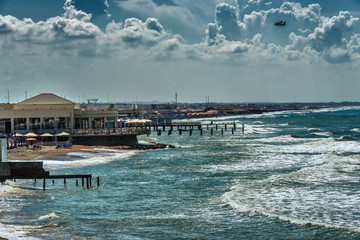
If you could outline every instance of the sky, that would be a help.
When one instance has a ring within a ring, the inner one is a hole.
[[[53,93],[77,102],[82,102],[90,98],[97,98],[103,102],[165,101],[174,102],[176,92],[179,102],[205,102],[207,95],[211,102],[320,102],[360,101],[360,0],[295,0],[291,1],[273,0],[74,0],[0,0],[0,102],[7,102],[10,92],[10,102],[15,103],[41,93]],[[286,21],[286,26],[274,26],[279,21]]]

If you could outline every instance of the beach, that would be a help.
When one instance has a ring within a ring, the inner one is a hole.
[[[62,148],[56,149],[56,146],[44,146],[43,145],[41,149],[28,149],[24,147],[8,150],[8,154],[7,159],[10,160],[30,160],[34,159],[38,157],[52,157],[65,156],[69,153],[74,152],[84,152],[89,151],[95,148],[103,148],[112,149],[127,150],[130,148],[126,146],[108,147],[110,146],[92,146],[76,145],[72,145],[72,147],[70,148]]]
[[[70,148],[56,148],[56,146],[42,146],[41,149],[27,149],[26,147],[22,147],[14,149],[8,150],[8,154],[7,159],[10,160],[30,160],[34,159],[38,157],[56,157],[65,156],[69,153],[76,152],[85,152],[90,151],[95,148],[108,149],[127,151],[132,150],[143,150],[158,149],[171,148],[175,148],[175,146],[170,144],[157,143],[153,142],[154,143],[141,144],[130,146],[92,146],[78,145],[74,145]]]

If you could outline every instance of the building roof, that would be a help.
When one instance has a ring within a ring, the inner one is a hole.
[[[51,93],[43,93],[38,95],[23,101],[18,103],[18,105],[63,105],[76,104],[76,103]]]

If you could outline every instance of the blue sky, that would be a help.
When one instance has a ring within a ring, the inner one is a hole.
[[[76,101],[88,98],[98,98],[104,101],[149,101],[154,100],[173,101],[176,91],[180,102],[203,102],[208,95],[211,101],[231,102],[360,101],[359,89],[360,37],[360,2],[355,0],[338,1],[334,0],[313,0],[295,1],[265,0],[67,0],[5,0],[0,0],[0,102],[6,101],[7,89],[11,90],[11,102],[24,100],[26,90],[28,97],[43,92],[51,92]],[[286,26],[274,26],[276,21],[287,21]]]

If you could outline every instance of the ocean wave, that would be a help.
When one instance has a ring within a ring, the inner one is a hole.
[[[306,130],[311,131],[313,131],[322,132],[323,130],[319,128],[310,128]]]
[[[273,146],[275,145],[263,145],[260,150],[264,152],[273,153],[284,153],[301,154],[299,153],[308,154],[322,154],[334,152],[336,153],[349,152],[359,152],[360,146],[360,142],[356,141],[338,141],[333,138],[325,138],[321,139],[317,138],[313,139],[306,139],[306,141],[301,141],[302,139],[296,138],[292,138],[288,136],[283,137],[277,137],[265,139],[261,139],[253,140],[254,142],[258,141],[259,142],[268,142],[270,143],[283,140],[285,142],[287,139],[294,144],[279,145]],[[295,142],[298,141],[298,143]]]
[[[349,131],[351,131],[360,133],[360,128],[354,128]]]
[[[59,216],[54,212],[52,212],[50,213],[39,217],[38,220],[42,220],[53,219],[59,218]]]
[[[266,138],[256,139],[249,140],[252,142],[267,143],[274,143],[272,144],[279,143],[289,143],[304,142],[304,140],[298,136],[296,135],[283,135],[279,136]],[[315,141],[317,140],[307,139],[306,138],[306,142],[310,142]],[[270,148],[272,147],[268,145],[264,145],[267,146]]]
[[[253,205],[249,205],[241,203],[233,199],[235,197],[231,194],[226,193],[222,197],[223,201],[227,202],[229,205],[238,211],[243,212],[249,212],[253,214],[260,214],[270,218],[276,218],[283,221],[289,222],[293,224],[299,225],[310,226],[314,225],[329,228],[338,228],[342,229],[355,231],[360,232],[360,230],[355,226],[348,226],[346,222],[339,224],[327,223],[319,219],[311,218],[307,218],[302,215],[294,216],[289,215],[287,216],[275,211],[271,211],[254,207],[254,206],[258,204]],[[295,208],[287,210],[290,212]]]
[[[310,167],[305,167],[301,169],[290,173],[273,175],[263,180],[259,180],[249,184],[240,184],[232,187],[230,191],[221,196],[223,200],[235,209],[242,212],[248,212],[261,214],[269,217],[273,217],[296,224],[304,225],[308,224],[336,228],[340,228],[360,232],[360,217],[356,217],[352,213],[360,211],[359,202],[359,196],[350,192],[343,188],[343,185],[355,183],[359,180],[356,174],[360,170],[359,159],[343,158],[339,161],[337,157],[326,156],[321,164]]]
[[[59,158],[54,159],[38,158],[34,161],[42,161],[44,164],[44,168],[51,170],[64,169],[69,168],[89,166],[95,165],[102,164],[113,161],[130,157],[136,154],[138,151],[128,151],[105,149],[100,148],[96,148],[85,152],[72,152],[67,154],[68,158],[59,159]]]
[[[2,221],[0,224],[0,237],[6,238],[10,240],[23,240],[21,239],[28,240],[37,240],[37,238],[27,236],[29,235],[27,234],[37,228],[33,226],[24,226],[9,224],[4,224]],[[18,189],[14,188],[17,184],[15,182],[7,181],[5,185],[0,185],[0,196],[3,197],[7,194],[13,191],[15,191]],[[13,205],[6,204],[6,211],[14,211],[16,210]],[[4,208],[4,206],[1,207]],[[1,202],[4,203],[6,202]]]
[[[27,226],[22,226],[6,224],[7,225],[0,223],[0,229],[1,237],[11,240],[38,240],[38,238],[30,237],[27,234],[35,229],[35,227]]]
[[[311,135],[322,136],[331,136],[334,134],[330,132],[314,132],[312,133],[311,134]]]
[[[356,140],[356,137],[355,137],[351,135],[344,135],[346,136],[342,136],[338,138],[336,138],[333,140],[340,141],[351,141]]]

